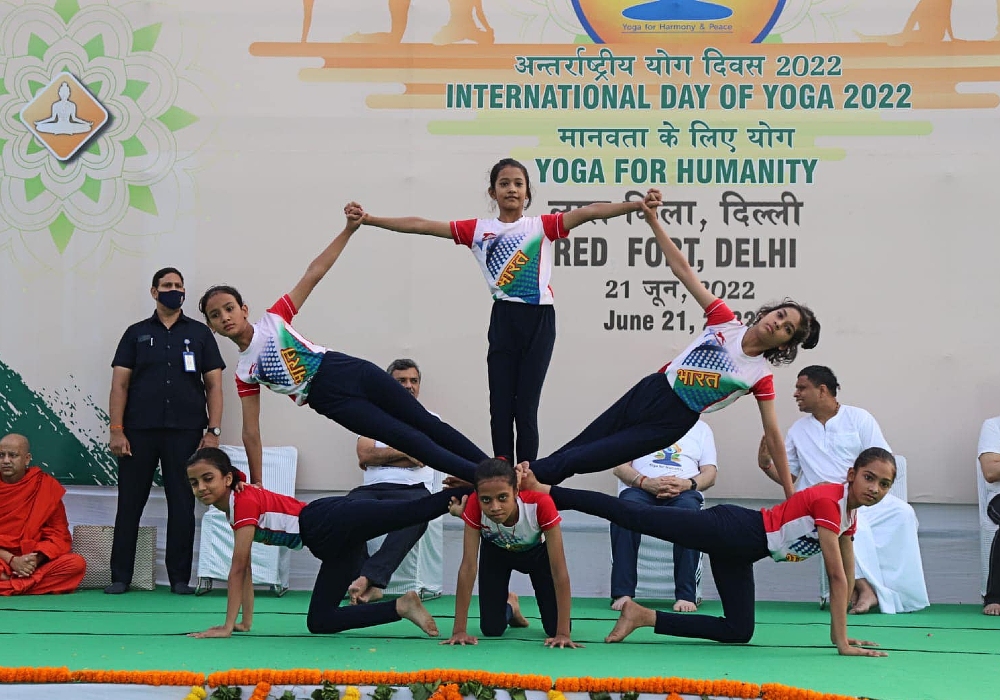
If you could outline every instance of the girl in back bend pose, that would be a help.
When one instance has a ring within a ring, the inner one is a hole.
[[[778,505],[757,511],[734,505],[719,505],[700,511],[657,507],[620,500],[607,494],[540,484],[530,470],[520,466],[522,488],[548,493],[558,508],[582,511],[606,519],[625,528],[707,553],[723,609],[723,617],[655,611],[628,600],[606,642],[620,642],[639,627],[653,627],[657,634],[708,639],[727,643],[745,643],[751,640],[755,627],[753,563],[769,556],[779,562],[798,562],[822,552],[830,584],[830,637],[839,654],[851,656],[886,656],[884,652],[863,648],[878,645],[847,637],[847,611],[854,580],[853,538],[858,508],[878,504],[890,490],[897,472],[893,455],[884,449],[875,447],[864,450],[848,472],[846,484],[821,484],[802,490]]]
[[[657,219],[652,207],[643,201],[642,210],[675,276],[706,312],[706,329],[678,356],[659,371],[644,378],[572,440],[550,456],[530,462],[532,470],[542,482],[557,484],[572,475],[610,469],[675,443],[695,425],[701,413],[719,410],[749,392],[756,397],[766,440],[787,499],[794,491],[774,404],[775,395],[771,367],[793,362],[800,346],[809,350],[818,344],[820,325],[810,309],[789,299],[760,308],[748,326],[740,322],[724,302],[709,292]]]
[[[260,432],[260,389],[262,385],[333,420],[355,433],[377,439],[425,464],[470,481],[476,465],[487,456],[459,432],[426,410],[411,394],[382,369],[367,361],[316,345],[298,334],[290,323],[314,289],[332,267],[361,223],[362,210],[353,202],[344,207],[348,222],[342,232],[312,261],[294,288],[275,302],[255,324],[248,321],[249,310],[238,290],[229,285],[218,285],[206,290],[198,305],[212,331],[233,341],[241,351],[235,373],[242,411],[242,433],[252,484],[262,483],[262,444]]]

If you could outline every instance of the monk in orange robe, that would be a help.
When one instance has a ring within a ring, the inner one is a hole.
[[[61,500],[66,490],[55,478],[36,467],[29,467],[31,458],[29,441],[22,435],[11,434],[0,439],[0,596],[52,593],[70,593],[76,590],[85,573],[86,565],[82,557],[71,552],[71,537],[65,508]]]

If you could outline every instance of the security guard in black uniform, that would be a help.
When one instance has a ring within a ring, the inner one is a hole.
[[[214,336],[206,325],[183,314],[184,286],[182,274],[175,268],[163,268],[153,275],[151,293],[156,305],[154,315],[127,328],[115,352],[109,406],[112,453],[119,459],[118,502],[111,559],[112,584],[104,590],[108,594],[126,593],[132,578],[140,519],[151,488],[157,464],[161,467],[168,511],[165,563],[173,594],[193,594],[190,583],[195,525],[193,494],[187,479],[184,461],[200,447],[218,447],[223,406],[221,375],[225,366]]]

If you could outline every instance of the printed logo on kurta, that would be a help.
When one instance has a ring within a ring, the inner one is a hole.
[[[809,536],[802,536],[787,546],[790,552],[786,554],[786,560],[792,562],[801,561],[816,555],[820,553],[821,549],[818,538]]]
[[[676,371],[677,378],[672,388],[678,395],[683,397],[688,405],[706,406],[710,405],[719,399],[737,391],[746,390],[748,386],[733,379],[737,368],[724,348],[713,338],[693,350],[683,361],[683,366]]]
[[[681,466],[679,461],[675,458],[683,451],[678,444],[674,444],[666,450],[661,450],[656,452],[651,464],[662,467],[677,467]]]
[[[485,252],[486,268],[496,281],[496,286],[509,296],[519,298],[529,303],[537,303],[541,295],[538,285],[539,265],[541,246],[541,238],[536,236],[529,239],[528,235],[511,233],[502,235],[484,234],[480,245]]]

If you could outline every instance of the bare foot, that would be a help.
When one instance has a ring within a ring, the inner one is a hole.
[[[5,572],[0,572],[0,580],[5,581],[10,579],[10,576]]]
[[[693,602],[684,600],[677,600],[672,609],[676,612],[696,612],[698,609],[697,605]]]
[[[434,637],[439,636],[438,628],[434,619],[427,610],[415,591],[411,591],[396,599],[396,610],[401,618],[409,620],[429,636]]]
[[[619,642],[623,640],[639,627],[655,626],[655,611],[644,607],[631,600],[625,603],[620,616],[613,629],[605,638],[605,642],[610,643]]]
[[[614,600],[611,604],[611,609],[617,611],[621,611],[628,602],[632,601],[632,598],[629,596],[620,596]]]
[[[358,603],[369,603],[376,602],[384,596],[384,589],[371,585],[367,589],[357,596]]]
[[[869,612],[874,608],[878,606],[878,602],[877,597],[873,594],[868,595],[864,594],[860,594],[857,601],[848,611],[849,614],[865,614]]]
[[[1000,616],[1000,604],[996,603],[992,603],[984,605],[983,612],[984,615],[993,616]]]
[[[357,604],[364,601],[359,601],[359,596],[369,589],[371,585],[367,577],[363,576],[360,576],[351,583],[348,589],[348,594],[350,598],[351,604]]]
[[[512,592],[508,594],[508,603],[511,607],[512,611],[512,616],[508,623],[510,627],[521,628],[525,628],[529,626],[529,621],[522,615],[520,608],[518,595]]]

